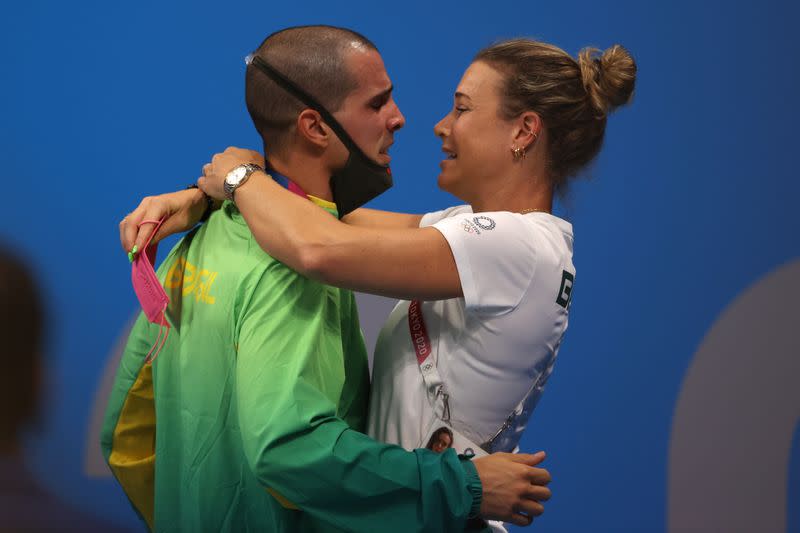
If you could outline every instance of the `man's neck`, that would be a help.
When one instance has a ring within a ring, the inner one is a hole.
[[[299,155],[291,155],[287,157],[268,157],[268,164],[274,171],[284,176],[295,183],[307,194],[328,201],[334,201],[330,187],[330,171],[317,159],[303,157]]]

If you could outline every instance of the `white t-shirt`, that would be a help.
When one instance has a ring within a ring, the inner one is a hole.
[[[432,226],[442,233],[451,248],[458,269],[464,296],[447,300],[422,302],[422,311],[437,367],[449,394],[450,416],[452,427],[477,444],[491,439],[535,383],[529,406],[534,406],[550,373],[568,322],[568,311],[575,271],[572,261],[573,239],[571,224],[550,214],[537,212],[522,214],[503,212],[473,213],[469,206],[459,206],[423,216],[420,227]],[[399,444],[409,450],[426,446],[425,438],[435,419],[411,340],[408,322],[409,301],[399,301],[381,331],[375,349],[372,392],[367,426],[369,435],[380,441]],[[494,451],[511,451],[517,443],[527,420],[517,420],[521,426],[509,449]]]

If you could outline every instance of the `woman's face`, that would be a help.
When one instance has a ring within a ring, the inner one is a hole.
[[[456,89],[453,108],[434,128],[434,133],[442,139],[445,158],[440,164],[441,172],[438,178],[439,187],[465,201],[470,203],[491,192],[492,180],[503,176],[513,161],[511,150],[514,138],[513,124],[499,116],[500,97],[503,81],[502,74],[486,63],[479,61],[469,66]]]
[[[433,444],[431,449],[436,453],[440,453],[450,448],[452,444],[452,440],[450,436],[446,433],[442,432],[437,437]]]

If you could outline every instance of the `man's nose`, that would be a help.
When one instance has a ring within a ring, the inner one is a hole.
[[[393,113],[388,122],[388,129],[393,132],[398,130],[405,125],[405,118],[399,109],[399,108],[395,103],[394,110],[395,112]]]

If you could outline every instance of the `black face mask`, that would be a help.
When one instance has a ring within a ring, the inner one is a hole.
[[[368,158],[356,144],[333,116],[311,96],[258,56],[253,56],[249,64],[255,66],[281,87],[310,108],[318,112],[349,151],[349,156],[344,167],[333,174],[330,180],[330,186],[340,219],[341,218],[389,189],[392,185],[392,177],[388,165],[382,165]]]

